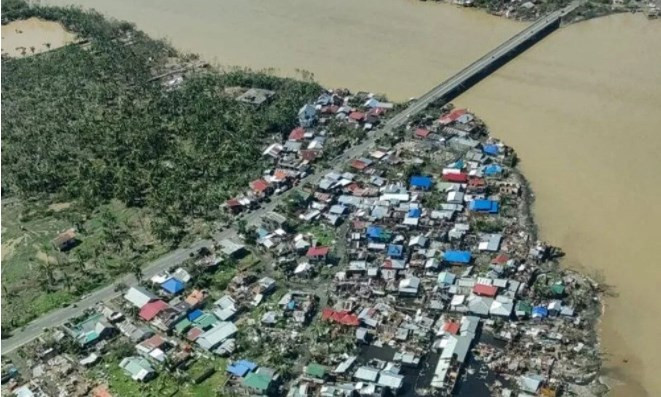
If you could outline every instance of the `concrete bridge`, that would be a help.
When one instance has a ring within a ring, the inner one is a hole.
[[[526,28],[440,84],[435,87],[420,97],[406,109],[389,120],[384,129],[395,128],[405,124],[407,118],[423,110],[431,103],[439,99],[450,101],[498,68],[534,44],[559,27],[562,17],[574,10],[580,5],[582,1],[575,1],[566,7],[542,17]]]

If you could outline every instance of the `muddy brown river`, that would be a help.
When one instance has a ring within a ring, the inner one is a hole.
[[[661,261],[658,257],[661,206],[657,204],[661,190],[661,23],[635,15],[617,15],[569,26],[554,33],[463,95],[456,102],[477,112],[491,127],[494,133],[515,147],[522,159],[522,167],[537,195],[535,213],[544,239],[563,247],[567,254],[566,264],[597,275],[613,288],[600,331],[608,360],[605,374],[614,379],[614,396],[657,396],[661,394],[661,305],[658,300],[661,277]],[[92,7],[110,16],[131,21],[151,35],[168,38],[177,48],[196,53],[217,64],[276,69],[282,75],[296,75],[298,70],[309,70],[324,85],[385,93],[398,101],[419,95],[522,28],[523,24],[489,16],[479,11],[410,0],[112,0],[74,0],[79,6]],[[55,4],[70,4],[71,0],[50,1]]]

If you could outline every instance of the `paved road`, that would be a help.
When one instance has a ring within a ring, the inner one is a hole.
[[[492,63],[497,61],[519,46],[536,32],[544,29],[557,22],[561,17],[575,8],[579,3],[575,2],[566,8],[540,19],[490,52],[420,97],[408,107],[391,118],[378,130],[371,132],[366,140],[359,144],[351,147],[330,162],[334,165],[328,169],[319,170],[303,179],[301,183],[317,181],[332,169],[339,170],[351,159],[361,156],[364,152],[374,148],[376,140],[405,124],[408,118],[423,110],[432,102],[459,88],[463,83]],[[52,311],[34,320],[21,330],[16,330],[15,335],[1,341],[1,354],[7,354],[40,336],[44,329],[61,325],[71,318],[81,315],[83,311],[94,306],[99,302],[119,296],[120,292],[115,292],[115,286],[119,283],[134,285],[138,283],[133,275],[126,275],[108,286],[92,292],[78,302],[75,307],[71,306]],[[147,265],[143,271],[144,278],[147,279],[181,263],[203,247],[210,247],[214,244],[212,240],[199,240],[188,247],[175,250]],[[257,225],[263,215],[272,210],[288,195],[286,194],[271,197],[271,202],[265,204],[259,209],[243,216],[249,225]],[[237,238],[237,233],[233,228],[214,234],[213,240],[218,241],[225,238]]]

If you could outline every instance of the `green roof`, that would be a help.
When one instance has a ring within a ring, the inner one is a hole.
[[[194,323],[200,328],[204,329],[209,328],[215,324],[219,321],[215,316],[207,313],[205,313],[205,314],[201,316],[194,320]]]
[[[270,385],[272,378],[268,374],[262,373],[250,372],[243,380],[243,385],[250,388],[263,392],[267,391]]]
[[[565,286],[561,284],[555,284],[551,286],[551,290],[553,294],[558,295],[563,295],[565,290]]]
[[[532,306],[529,302],[525,301],[519,301],[516,305],[516,311],[522,311],[527,314],[531,314],[532,312]]]
[[[323,366],[317,363],[312,363],[308,364],[306,371],[306,374],[313,377],[321,379],[324,378],[326,372],[326,368]]]
[[[192,323],[186,318],[182,319],[182,320],[175,324],[174,328],[177,333],[183,333],[190,327]]]

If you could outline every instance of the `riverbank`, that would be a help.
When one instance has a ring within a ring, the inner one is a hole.
[[[569,1],[565,0],[555,1],[556,0],[506,2],[489,0],[454,0],[448,2],[458,6],[473,7],[483,10],[490,14],[509,19],[521,21],[533,21],[551,12],[559,10],[568,5]],[[564,24],[575,23],[595,18],[621,13],[644,13],[650,19],[655,19],[661,16],[661,1],[629,1],[625,2],[620,0],[614,1],[589,1],[584,1],[577,9],[564,18]]]
[[[601,327],[607,374],[615,379],[613,395],[655,396],[661,388],[656,369],[661,367],[661,341],[657,334],[661,309],[656,303],[656,288],[661,278],[655,267],[655,225],[661,223],[661,214],[653,199],[660,194],[655,183],[660,143],[658,134],[660,97],[658,92],[660,55],[652,45],[661,41],[661,28],[657,22],[649,23],[642,15],[618,14],[565,27],[546,38],[456,101],[486,118],[495,134],[516,147],[522,159],[522,167],[538,195],[534,207],[542,238],[562,247],[567,254],[563,263],[598,275],[613,287],[618,296],[606,298],[607,309]],[[204,59],[221,64],[250,66],[257,69],[275,67],[280,75],[296,75],[296,69],[309,70],[325,86],[347,86],[356,91],[369,89],[387,93],[397,101],[421,94],[518,31],[525,25],[486,14],[482,11],[449,5],[391,0],[336,1],[334,8],[321,1],[233,2],[219,0],[198,2],[193,6],[176,0],[148,1],[114,1],[88,0],[77,2],[117,18],[130,20],[156,37],[168,38],[175,47],[201,54]],[[377,21],[389,20],[388,29],[363,17],[370,14]],[[328,35],[322,28],[329,20],[337,27]],[[354,37],[363,37],[368,45],[350,45]],[[240,36],[241,41],[218,38]],[[69,4],[74,1],[58,0],[53,3]]]

